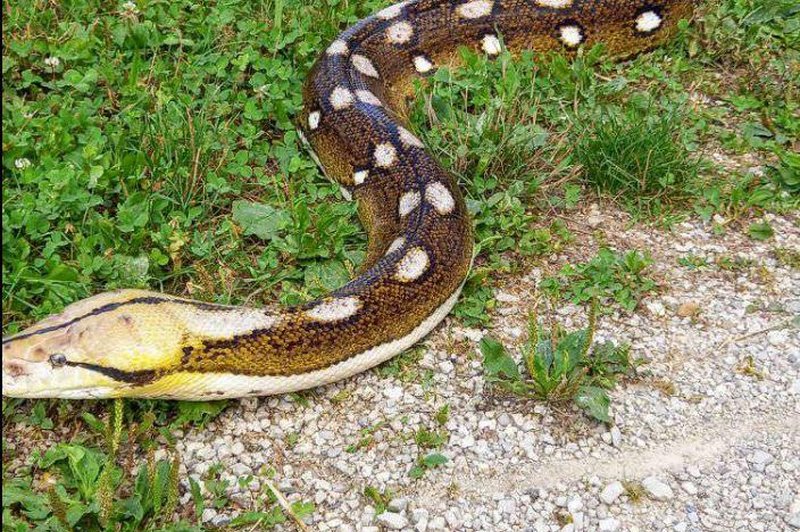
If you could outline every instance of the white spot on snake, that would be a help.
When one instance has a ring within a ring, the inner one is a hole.
[[[360,309],[361,303],[357,297],[351,296],[324,301],[318,304],[305,312],[306,316],[317,321],[330,322],[343,320],[352,316]]]
[[[408,251],[404,257],[398,262],[397,269],[394,276],[398,281],[405,282],[410,282],[419,278],[427,269],[430,261],[427,253],[420,247],[414,247]]]
[[[182,324],[187,332],[194,336],[217,339],[223,339],[238,335],[246,334],[257,329],[268,329],[277,323],[278,318],[269,311],[258,309],[239,308],[219,310],[205,310],[185,305],[174,305],[167,308]]]
[[[400,139],[404,145],[416,147],[421,148],[425,146],[420,139],[419,139],[408,130],[398,125],[398,131]]]
[[[560,38],[563,43],[570,47],[577,47],[584,39],[581,28],[575,25],[567,25],[559,27]]]
[[[340,39],[332,42],[327,49],[326,52],[329,56],[339,55],[343,55],[348,53],[348,47],[346,42]]]
[[[399,215],[402,217],[407,215],[419,206],[421,199],[419,191],[413,191],[411,192],[407,192],[402,195],[399,200],[398,209]]]
[[[382,143],[377,145],[374,151],[375,164],[379,167],[386,168],[393,165],[397,158],[396,148],[391,143]]]
[[[312,111],[308,116],[308,125],[311,130],[316,130],[319,126],[321,115],[319,111]]]
[[[339,110],[349,107],[353,102],[353,94],[347,89],[343,87],[335,87],[330,96],[330,102],[334,109]]]
[[[363,74],[374,78],[378,78],[380,77],[372,62],[366,57],[362,55],[358,54],[353,54],[351,58],[351,62],[357,70]]]
[[[429,72],[433,67],[433,63],[424,56],[421,55],[414,57],[413,61],[415,68],[418,72],[423,74]]]
[[[493,3],[487,0],[474,0],[458,6],[457,11],[458,15],[462,17],[472,19],[487,16],[491,13]]]
[[[636,29],[640,32],[648,33],[653,31],[661,25],[662,21],[662,17],[654,11],[650,10],[642,13],[636,18]]]
[[[353,180],[355,185],[359,185],[364,183],[368,176],[368,171],[366,170],[359,170],[361,171],[356,171],[353,175]]]
[[[501,51],[501,44],[498,38],[494,35],[485,35],[482,40],[482,47],[485,52],[489,55],[498,55]]]
[[[452,195],[446,186],[442,183],[437,181],[427,186],[425,192],[425,200],[432,205],[439,214],[447,214],[453,211],[455,205],[455,201]]]
[[[547,7],[557,9],[565,8],[571,5],[573,0],[536,0],[536,4],[542,7]]]
[[[403,44],[408,42],[413,35],[414,31],[410,23],[405,21],[401,21],[391,25],[386,31],[386,36],[389,42],[396,44]]]
[[[405,244],[405,238],[401,236],[395,239],[389,246],[386,251],[386,255],[390,254],[399,249]]]
[[[385,20],[389,20],[395,18],[401,14],[403,7],[409,2],[400,2],[400,3],[390,6],[378,12],[375,16],[380,19]]]
[[[365,89],[359,89],[355,91],[357,97],[361,102],[377,106],[382,106],[382,102],[370,91]]]

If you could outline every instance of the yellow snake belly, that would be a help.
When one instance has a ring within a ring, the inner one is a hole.
[[[402,117],[412,78],[432,74],[438,66],[450,62],[457,48],[464,45],[494,57],[501,49],[574,52],[578,47],[603,43],[610,54],[624,57],[656,46],[675,32],[678,20],[691,16],[692,0],[419,0],[395,4],[345,30],[320,56],[305,85],[300,127],[328,177],[336,181],[358,202],[359,214],[369,238],[367,258],[360,275],[325,298],[297,307],[260,309],[214,305],[145,291],[127,290],[101,294],[74,304],[17,335],[3,339],[3,395],[19,397],[103,398],[108,397],[149,397],[193,400],[275,394],[305,389],[345,378],[382,362],[411,346],[437,325],[454,306],[470,267],[473,250],[471,221],[454,177],[443,169],[408,128]]]

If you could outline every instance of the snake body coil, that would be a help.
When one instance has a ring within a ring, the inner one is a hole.
[[[97,398],[130,396],[196,400],[289,392],[328,383],[365,370],[403,351],[428,333],[454,306],[472,259],[471,223],[455,181],[403,124],[403,108],[412,77],[430,75],[439,65],[448,63],[458,46],[469,46],[493,57],[505,46],[512,50],[572,50],[602,42],[610,54],[626,56],[651,48],[673,34],[678,20],[691,15],[691,0],[420,0],[399,3],[355,24],[339,36],[320,57],[305,86],[301,127],[327,175],[354,197],[370,240],[363,273],[325,298],[299,307],[258,309],[214,305],[145,291],[127,290],[102,294],[79,302],[15,336],[3,340],[3,395],[23,397]]]

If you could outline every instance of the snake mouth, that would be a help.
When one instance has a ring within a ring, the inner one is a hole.
[[[132,386],[140,386],[154,380],[156,376],[154,371],[148,370],[129,372],[87,363],[67,362],[63,368],[53,369],[48,362],[33,362],[17,359],[3,361],[2,384],[2,395],[7,397],[24,398],[102,399],[122,396]]]
[[[33,357],[24,350],[15,349],[12,343],[4,343],[2,353],[2,393],[3,397],[29,398],[99,399],[118,396],[133,384],[136,378],[140,379],[149,375],[121,375],[114,371],[101,371],[101,367],[95,367],[91,364],[73,363],[66,362],[57,367],[53,365],[52,357],[39,356]],[[115,378],[120,376],[129,378]]]
[[[95,364],[82,362],[74,362],[68,361],[64,364],[69,367],[80,368],[87,370],[96,372],[110,378],[115,381],[130,384],[138,385],[140,386],[152,382],[158,376],[155,370],[145,370],[127,371]]]

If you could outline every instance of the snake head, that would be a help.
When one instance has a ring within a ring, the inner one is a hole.
[[[101,294],[70,305],[60,313],[49,317],[27,329],[2,341],[2,392],[4,396],[32,398],[40,397],[82,399],[117,397],[129,395],[131,388],[146,382],[156,374],[154,369],[167,363],[176,341],[164,335],[164,318],[147,310],[148,302],[159,295],[134,289]]]

